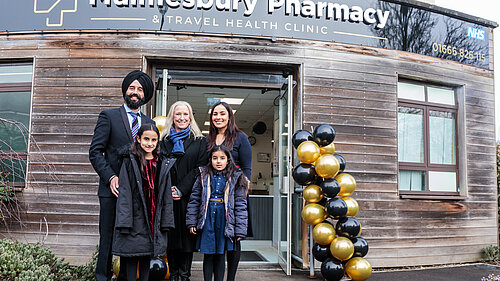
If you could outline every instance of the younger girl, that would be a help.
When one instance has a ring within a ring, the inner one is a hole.
[[[229,151],[225,146],[215,145],[209,153],[209,164],[205,167],[200,167],[200,173],[194,184],[187,210],[186,224],[192,234],[198,234],[197,247],[204,256],[203,267],[204,281],[211,281],[213,275],[215,281],[224,281],[225,261],[224,257],[225,251],[235,251],[236,242],[244,238],[247,232],[247,193],[249,182],[240,169],[236,167]]]
[[[120,263],[124,264],[121,268],[126,269],[127,281],[136,281],[137,264],[139,260],[139,276],[141,281],[148,281],[149,275],[150,261],[152,257],[161,257],[165,254],[167,246],[167,230],[174,226],[172,204],[172,195],[169,188],[170,184],[169,170],[174,162],[170,158],[160,162],[158,157],[159,153],[158,141],[160,133],[154,124],[143,124],[137,134],[135,142],[131,145],[130,150],[124,157],[119,176],[119,193],[117,201],[115,227],[112,251],[114,255],[120,256]]]

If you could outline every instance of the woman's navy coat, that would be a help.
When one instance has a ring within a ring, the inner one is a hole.
[[[131,154],[124,158],[119,177],[119,195],[117,200],[115,228],[112,251],[114,255],[129,257],[136,256],[147,256],[158,257],[162,256],[166,253],[168,238],[167,236],[168,230],[174,228],[173,205],[172,195],[170,190],[171,182],[169,172],[175,161],[171,159],[164,159],[158,162],[157,171],[156,188],[158,189],[156,198],[157,198],[154,221],[154,237],[152,237],[152,233],[148,218],[146,203],[143,190],[143,183],[139,166],[134,156]]]

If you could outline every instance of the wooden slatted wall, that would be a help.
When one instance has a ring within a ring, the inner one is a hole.
[[[143,58],[174,60],[249,63],[257,62],[275,65],[298,65],[304,80],[299,82],[303,95],[303,125],[306,130],[320,123],[330,123],[337,129],[336,148],[347,160],[347,171],[357,179],[358,186],[354,196],[360,204],[359,219],[363,228],[362,236],[368,240],[370,247],[368,258],[375,267],[449,263],[479,260],[481,248],[497,242],[493,72],[449,61],[397,51],[338,44],[288,40],[273,42],[266,40],[192,36],[186,35],[124,34],[69,34],[15,35],[0,38],[0,59],[35,57],[32,127],[32,133],[40,152],[32,147],[30,173],[33,185],[22,194],[27,209],[26,228],[13,230],[10,235],[30,241],[43,241],[59,255],[74,263],[86,263],[98,240],[98,220],[97,177],[88,160],[88,148],[98,114],[101,110],[118,106],[122,103],[120,87],[122,79],[130,70],[143,68]],[[397,189],[397,102],[396,93],[398,73],[406,76],[464,85],[465,93],[465,122],[467,161],[467,198],[457,201],[400,199]],[[45,172],[41,154],[55,167],[57,180]]]

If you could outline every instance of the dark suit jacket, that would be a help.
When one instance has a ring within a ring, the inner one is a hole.
[[[99,115],[90,147],[89,152],[89,158],[92,165],[100,178],[98,196],[103,197],[114,197],[109,187],[109,180],[114,175],[118,176],[120,171],[121,161],[118,151],[124,147],[131,144],[133,140],[127,115],[125,108],[122,106],[120,107],[102,111]],[[152,119],[142,114],[142,124],[151,123],[155,123]]]

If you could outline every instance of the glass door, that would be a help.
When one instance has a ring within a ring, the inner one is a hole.
[[[278,214],[278,262],[287,275],[291,275],[291,234],[292,216],[291,212],[292,206],[292,188],[290,170],[291,170],[292,150],[291,139],[293,125],[292,127],[293,81],[293,75],[288,75],[286,84],[284,85],[282,93],[279,98],[279,119],[278,123],[279,131],[278,143],[279,147],[279,161],[278,166],[279,173],[277,194]]]
[[[148,107],[150,116],[167,115],[169,107],[178,100],[190,102],[197,122],[203,134],[208,135],[209,111],[214,101],[222,100],[230,103],[237,123],[240,129],[253,139],[252,150],[252,188],[250,196],[254,236],[242,242],[242,251],[247,252],[246,260],[242,259],[242,263],[265,263],[280,264],[286,274],[291,274],[292,252],[292,210],[293,180],[290,174],[292,157],[292,149],[291,138],[293,130],[293,87],[294,83],[292,75],[283,76],[280,72],[268,73],[248,73],[185,69],[156,66],[153,70],[157,92],[156,98]],[[263,133],[258,133],[254,127],[257,122],[265,122],[269,128]],[[195,255],[194,260],[201,261],[200,257]]]

